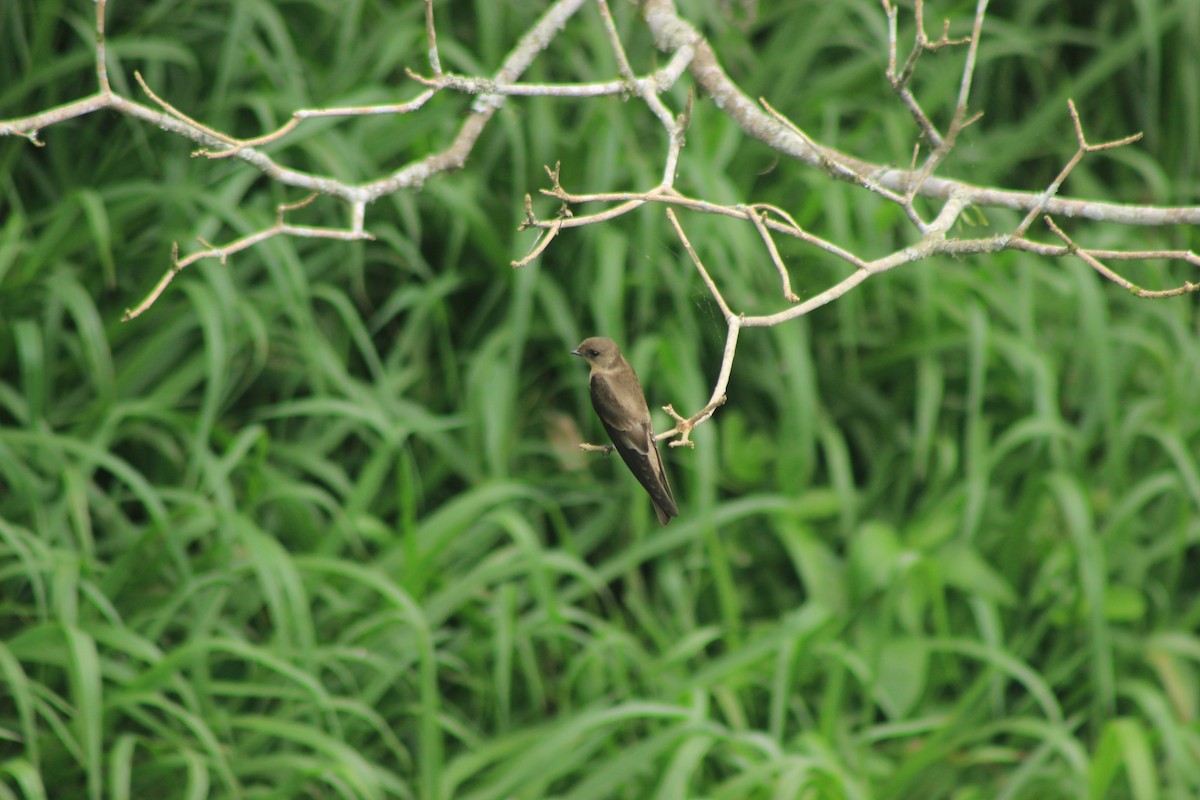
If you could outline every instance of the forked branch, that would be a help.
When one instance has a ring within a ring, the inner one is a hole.
[[[607,0],[552,0],[491,75],[461,75],[443,70],[433,1],[424,0],[427,75],[407,70],[419,90],[411,97],[369,106],[298,108],[276,128],[251,137],[237,137],[196,120],[168,100],[168,87],[150,87],[137,71],[133,75],[148,99],[147,105],[114,92],[108,71],[105,20],[107,0],[95,0],[95,94],[23,118],[0,120],[0,135],[20,136],[40,147],[39,130],[104,108],[138,119],[198,143],[197,155],[212,159],[233,159],[307,195],[302,203],[279,206],[274,224],[220,246],[201,241],[201,249],[181,258],[175,245],[168,270],[143,301],[125,313],[128,320],[147,311],[184,267],[205,259],[221,260],[278,236],[355,240],[371,238],[365,227],[366,210],[372,201],[396,192],[415,190],[431,177],[463,167],[495,111],[512,98],[543,96],[578,102],[605,95],[627,96],[660,130],[661,173],[656,185],[625,191],[570,192],[562,186],[560,167],[548,171],[551,185],[540,194],[556,203],[551,217],[538,216],[533,197],[526,195],[524,228],[538,233],[526,256],[511,262],[517,268],[533,262],[572,228],[612,222],[637,209],[654,204],[665,206],[667,219],[727,321],[727,336],[719,374],[706,406],[686,418],[668,407],[676,427],[659,435],[675,446],[690,446],[692,429],[709,419],[725,400],[741,328],[774,326],[804,316],[886,270],[941,254],[959,257],[1016,250],[1057,258],[1078,257],[1103,276],[1143,298],[1163,298],[1200,290],[1200,280],[1164,289],[1144,289],[1107,265],[1143,259],[1170,259],[1200,268],[1200,259],[1191,250],[1103,250],[1089,248],[1068,236],[1056,219],[1081,218],[1128,225],[1200,225],[1200,206],[1170,207],[1097,202],[1061,196],[1064,183],[1084,157],[1137,142],[1139,134],[1096,145],[1088,143],[1074,102],[1067,104],[1076,139],[1076,152],[1041,192],[977,186],[938,174],[962,133],[980,116],[969,101],[989,0],[977,0],[970,21],[960,29],[944,19],[936,39],[926,33],[926,0],[914,0],[911,45],[901,45],[901,12],[896,0],[880,0],[887,25],[884,77],[916,126],[909,168],[872,162],[822,144],[765,100],[752,101],[728,75],[706,38],[680,16],[673,0],[640,0],[641,18],[660,49],[669,55],[666,65],[639,76],[625,47],[630,33],[622,30]],[[781,155],[872,193],[901,209],[913,228],[909,243],[892,252],[868,261],[845,246],[801,227],[785,208],[750,202],[726,204],[684,194],[676,186],[695,98],[709,101],[743,130]],[[362,183],[350,183],[288,167],[266,152],[311,118],[417,114],[439,92],[461,92],[474,98],[455,135],[444,148],[415,159],[391,173]],[[780,285],[780,300],[743,310],[731,309],[715,276],[703,265],[704,246],[691,243],[675,211],[726,216],[752,226],[764,249],[759,269],[770,269]],[[529,83],[519,79],[585,5],[594,8],[617,73],[605,81]],[[962,54],[958,88],[949,119],[935,120],[913,90],[913,78],[929,53]],[[845,265],[846,275],[811,296],[800,297],[777,243],[782,236]],[[1016,209],[1022,219],[1011,231],[987,237],[954,238],[955,224],[968,206]],[[303,226],[286,222],[286,214],[321,197],[341,201],[349,212],[342,227]],[[673,109],[667,92],[687,77],[692,81],[681,109]],[[1054,239],[1043,243],[1030,238],[1030,231],[1040,218]],[[937,217],[927,220],[914,201],[919,197],[937,204]],[[584,203],[599,204],[599,210],[578,211]]]

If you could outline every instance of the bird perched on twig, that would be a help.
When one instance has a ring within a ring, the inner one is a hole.
[[[678,514],[651,424],[650,415],[643,391],[634,370],[611,339],[593,336],[585,340],[571,353],[587,360],[591,368],[589,379],[591,401],[614,447],[626,465],[649,494],[659,523],[665,525]]]

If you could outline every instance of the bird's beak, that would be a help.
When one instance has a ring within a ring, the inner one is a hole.
[[[582,357],[584,355],[577,349],[570,351],[570,354],[573,355]]]

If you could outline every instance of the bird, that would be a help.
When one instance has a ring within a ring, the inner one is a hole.
[[[646,399],[636,374],[613,340],[601,336],[584,339],[571,354],[584,358],[590,365],[589,385],[592,404],[614,447],[626,465],[650,496],[658,520],[663,526],[679,515],[655,439]]]

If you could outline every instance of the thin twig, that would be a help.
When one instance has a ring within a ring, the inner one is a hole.
[[[285,224],[284,213],[306,206],[318,196],[314,194],[296,203],[280,205],[276,210],[276,222],[271,227],[252,233],[219,247],[197,238],[205,248],[180,260],[178,243],[173,244],[171,265],[156,285],[138,305],[125,311],[122,321],[129,321],[141,315],[153,305],[180,271],[198,261],[216,258],[222,265],[226,264],[229,256],[277,236],[287,236],[346,240],[375,239],[372,235],[359,229],[339,229]]]
[[[699,273],[719,306],[727,322],[735,317],[716,284],[709,274],[678,221],[673,209],[667,208],[666,214]]]
[[[786,300],[793,303],[798,302],[800,298],[792,291],[789,274],[787,268],[784,264],[772,237],[763,220],[755,209],[751,207],[746,207],[746,216],[754,225],[766,247],[773,263],[781,279],[783,296]]]
[[[1101,263],[1092,252],[1081,248],[1064,232],[1056,225],[1051,217],[1047,215],[1044,219],[1051,231],[1065,243],[1070,253],[1076,255],[1102,276],[1126,289],[1136,296],[1145,299],[1160,299],[1178,296],[1200,290],[1200,282],[1185,281],[1182,286],[1164,290],[1149,290],[1143,289]]]

